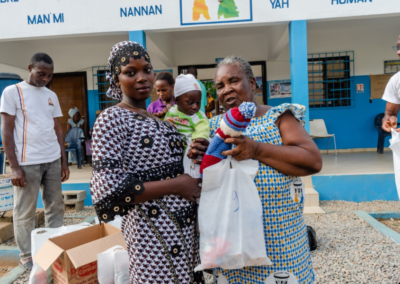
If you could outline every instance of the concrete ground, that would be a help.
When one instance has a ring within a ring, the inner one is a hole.
[[[362,152],[338,153],[336,157],[333,150],[328,153],[330,154],[322,154],[323,162],[323,167],[320,173],[315,175],[348,175],[371,174],[394,174],[393,159],[393,155],[390,150],[386,150],[382,155],[374,151],[370,152]]]
[[[312,253],[312,258],[317,284],[392,284],[400,282],[400,246],[384,235],[372,227],[352,212],[355,210],[361,210],[369,212],[388,211],[400,211],[400,202],[390,202],[380,201],[359,203],[339,201],[321,201],[321,206],[328,214],[305,216],[306,224],[312,226],[315,230],[317,235],[318,249]],[[28,283],[28,274],[25,273],[12,283],[19,284]],[[90,207],[85,209],[85,215],[94,213]]]
[[[333,150],[328,153],[330,154],[322,154],[323,162],[323,167],[320,173],[315,175],[346,175],[369,174],[386,174],[394,173],[393,162],[393,153],[389,150],[385,149],[384,154],[379,154],[373,151],[371,152],[361,152],[339,153],[336,157]],[[70,179],[66,182],[67,184],[74,183],[89,183],[93,169],[88,164],[81,169],[77,169],[76,165],[70,166]]]

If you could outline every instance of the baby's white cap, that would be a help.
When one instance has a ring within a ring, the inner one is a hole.
[[[181,74],[176,78],[174,88],[174,96],[177,97],[186,93],[192,91],[196,90],[201,91],[201,88],[199,84],[194,76],[190,74],[185,75]]]

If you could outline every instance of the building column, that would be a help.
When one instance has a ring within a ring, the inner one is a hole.
[[[138,30],[140,31],[129,31],[129,41],[133,41],[138,43],[142,45],[145,49],[147,48],[146,45],[146,35],[144,31],[142,30]],[[151,102],[151,100],[150,95],[146,102],[146,108]]]
[[[292,103],[295,103],[303,105],[307,108],[305,120],[306,123],[305,128],[309,133],[309,100],[308,77],[308,68],[307,35],[307,20],[291,21],[289,27],[289,36],[290,58],[291,81],[292,95]]]

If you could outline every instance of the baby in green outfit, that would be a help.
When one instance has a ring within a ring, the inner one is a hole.
[[[186,75],[181,74],[176,79],[174,89],[176,103],[167,113],[164,120],[175,124],[178,132],[185,135],[187,140],[187,144],[190,145],[193,140],[199,138],[209,139],[210,131],[209,122],[205,114],[200,110],[201,100],[201,89],[199,84],[193,75],[190,74]],[[187,146],[183,161],[185,172],[194,178],[199,178],[200,174],[199,169],[201,165],[194,164],[192,160],[187,157],[187,152],[189,148]]]

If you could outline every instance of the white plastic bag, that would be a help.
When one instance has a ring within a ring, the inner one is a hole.
[[[391,130],[392,138],[388,141],[390,141],[390,147],[393,153],[394,169],[396,186],[400,200],[400,132],[398,132],[393,129]]]
[[[117,245],[109,249],[102,253],[97,255],[98,273],[98,278],[99,284],[129,284],[130,281],[129,276],[129,259],[127,251],[121,246]]]
[[[272,265],[272,263],[266,254],[265,242],[262,217],[262,205],[254,181],[258,168],[258,162],[254,160],[249,160],[238,162],[229,156],[217,164],[205,169],[203,173],[203,184],[198,216],[200,229],[200,249],[201,265],[196,267],[195,271],[219,267],[226,269],[238,269],[248,266]]]
[[[45,242],[50,238],[56,237],[71,232],[90,226],[89,223],[84,222],[76,225],[66,226],[55,228],[40,228],[36,229],[31,232],[31,251],[32,255],[35,255]],[[29,284],[46,284],[52,282],[52,277],[51,268],[45,271],[37,264],[33,260],[33,266],[30,275],[29,280]]]
[[[115,271],[115,284],[128,284],[130,283],[129,270],[129,258],[127,250],[123,249],[124,250],[119,250],[115,251],[115,261],[114,265]]]

